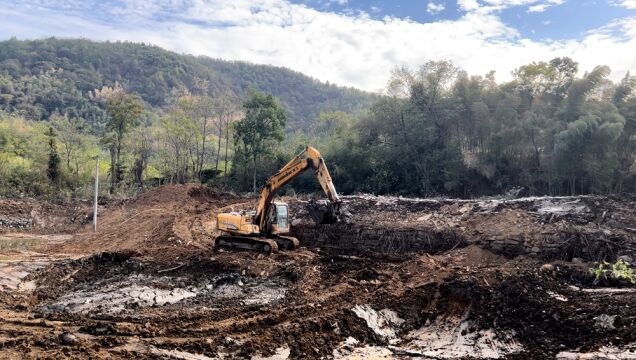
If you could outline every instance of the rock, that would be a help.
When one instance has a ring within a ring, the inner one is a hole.
[[[606,314],[602,314],[594,318],[596,326],[601,328],[604,329],[615,329],[614,324],[616,316],[617,315],[613,315],[611,316]]]
[[[632,257],[628,255],[622,255],[617,258],[617,260],[621,260],[626,263],[630,265],[633,265],[634,263],[634,261]]]
[[[63,345],[75,345],[79,343],[79,341],[76,336],[70,333],[66,332],[60,334],[59,339]]]
[[[540,269],[543,272],[550,272],[554,271],[555,268],[554,265],[550,264],[545,264],[541,266]]]
[[[584,262],[585,261],[581,258],[576,257],[572,258],[571,262],[574,264],[583,264]]]

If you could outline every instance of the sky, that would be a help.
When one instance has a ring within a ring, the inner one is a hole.
[[[611,80],[620,80],[628,70],[636,74],[636,0],[308,0],[20,0],[0,0],[0,39],[34,39],[47,37],[82,38],[97,40],[122,40],[152,44],[180,53],[288,67],[323,81],[379,92],[385,88],[392,70],[403,65],[414,69],[430,60],[450,60],[471,74],[482,75],[495,69],[497,81],[508,81],[514,68],[535,61],[546,61],[559,56],[568,56],[579,62],[581,71],[589,71],[597,65],[608,65],[612,70]]]

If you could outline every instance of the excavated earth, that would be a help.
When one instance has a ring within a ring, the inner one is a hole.
[[[622,259],[633,262],[636,243],[636,199],[632,197],[555,197],[481,200],[411,199],[359,195],[344,197],[341,223],[317,226],[311,219],[312,200],[287,197],[293,215],[292,232],[302,241],[301,249],[268,255],[214,250],[215,223],[211,221],[217,212],[252,208],[257,199],[218,192],[194,185],[157,187],[134,199],[100,204],[98,233],[92,233],[90,204],[51,204],[28,200],[0,200],[0,353],[3,358],[296,359],[354,359],[377,358],[425,359],[488,358],[537,359],[636,359],[636,286],[626,282],[595,283],[589,271],[594,261]]]

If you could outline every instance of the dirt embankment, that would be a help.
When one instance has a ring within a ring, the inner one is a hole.
[[[369,196],[346,196],[341,209],[345,216],[345,223],[318,226],[310,221],[306,209],[306,202],[292,202],[293,213],[298,218],[293,221],[293,233],[307,245],[336,249],[353,253],[365,253],[396,254],[412,252],[422,252],[435,253],[466,245],[475,244],[506,256],[529,255],[545,259],[566,259],[581,258],[589,260],[612,259],[622,255],[636,256],[636,200],[630,197],[613,198],[598,196],[525,198],[512,200],[490,200],[416,199]]]
[[[170,185],[152,189],[135,199],[107,203],[98,209],[98,232],[93,234],[91,225],[87,224],[72,240],[47,251],[84,254],[106,251],[134,251],[144,255],[168,260],[172,257],[178,257],[180,253],[200,249],[207,249],[213,247],[213,238],[217,235],[213,218],[216,212],[229,209],[235,204],[240,204],[252,200],[228,194],[220,194],[211,189],[192,184],[186,185]]]

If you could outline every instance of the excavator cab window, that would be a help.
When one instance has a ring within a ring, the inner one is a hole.
[[[276,219],[279,230],[283,231],[281,230],[287,229],[288,225],[288,208],[287,204],[275,204],[276,208]]]

